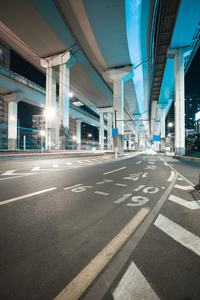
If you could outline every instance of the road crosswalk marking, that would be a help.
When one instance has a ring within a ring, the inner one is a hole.
[[[154,223],[155,227],[156,226],[165,233],[179,243],[185,247],[192,251],[199,256],[200,256],[200,238],[196,236],[179,225],[167,218],[160,214]]]
[[[188,201],[176,196],[172,195],[170,195],[170,197],[168,199],[176,203],[188,208],[192,210],[199,209],[200,209],[200,201]]]
[[[132,300],[132,299],[137,300],[146,299],[157,300],[159,299],[155,293],[146,279],[137,267],[133,261],[132,261],[124,275],[115,289],[113,293],[114,300],[125,300],[123,299]]]
[[[184,186],[176,184],[174,187],[182,190],[194,190],[194,187],[190,186]]]

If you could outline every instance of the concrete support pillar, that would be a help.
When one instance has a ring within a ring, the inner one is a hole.
[[[165,134],[165,117],[166,113],[165,112],[165,108],[167,105],[167,103],[160,103],[161,104],[158,104],[159,109],[160,107],[160,126],[161,142],[161,151],[165,151],[165,137],[166,139]]]
[[[55,114],[56,112],[56,72],[54,68],[58,68],[56,67],[59,66],[59,110],[58,119],[54,117],[53,120],[46,120],[47,123],[46,128],[47,135],[46,138],[46,148],[48,149],[63,148],[63,143],[65,140],[65,136],[69,129],[69,88],[70,72],[70,68],[75,64],[76,60],[70,52],[67,52],[56,56],[41,60],[41,65],[46,68],[46,110],[54,110]]]
[[[138,151],[139,149],[139,121],[135,121],[135,150]]]
[[[55,149],[57,140],[56,137],[56,86],[56,72],[50,64],[46,69],[46,110],[45,114],[46,120],[45,126],[46,125],[45,146],[47,150]]]
[[[184,53],[190,50],[189,46],[181,48],[171,49],[168,52],[168,57],[170,58],[174,58],[174,80],[175,100],[175,151],[177,155],[185,155],[185,103],[184,82]]]
[[[100,122],[99,137],[99,146],[100,150],[104,150],[104,114],[102,110],[100,113]]]
[[[113,98],[114,118],[114,124],[116,123],[117,124],[118,132],[117,144],[118,150],[119,153],[123,153],[124,141],[123,143],[124,133],[124,85],[123,78],[128,75],[132,73],[132,67],[128,66],[129,67],[125,67],[117,69],[108,70],[103,73],[104,78],[108,81],[114,82],[113,83]],[[116,117],[116,121],[118,122],[115,122],[115,115]]]
[[[107,115],[107,145],[109,150],[111,149],[110,140],[112,136],[112,112],[108,112]]]
[[[8,148],[9,150],[13,150],[17,149],[17,145],[18,135],[20,132],[18,132],[20,126],[17,114],[18,110],[18,102],[22,100],[23,98],[23,94],[20,92],[13,92],[13,93],[6,95],[3,96],[3,100],[7,101],[8,103]]]
[[[177,48],[177,53],[174,58],[174,71],[175,93],[175,150],[177,155],[185,155],[185,105],[184,84],[184,61],[183,54],[184,52],[179,48],[178,50]]]
[[[131,132],[128,136],[129,146],[129,150],[133,149],[132,148],[132,144],[131,134]]]
[[[144,129],[144,125],[143,124],[139,126],[139,150],[144,150],[145,148],[145,140]]]
[[[162,108],[161,111],[161,151],[165,151],[165,108]]]
[[[18,132],[17,127],[17,117],[18,103],[14,101],[8,103],[8,149],[17,149],[17,136]]]
[[[128,135],[124,134],[124,150],[127,150],[127,136]]]
[[[77,150],[81,150],[81,124],[82,120],[81,119],[77,119],[76,122],[76,129],[77,135],[76,139],[77,145]]]

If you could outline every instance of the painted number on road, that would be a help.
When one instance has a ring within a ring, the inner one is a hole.
[[[135,196],[130,199],[134,202],[132,203],[128,203],[127,206],[140,206],[146,204],[149,200],[148,198],[141,196]]]

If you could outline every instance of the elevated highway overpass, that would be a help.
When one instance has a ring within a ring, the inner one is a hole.
[[[55,108],[56,99],[55,90],[55,81],[59,82],[59,125],[69,126],[69,92],[73,91],[81,101],[95,110],[99,109],[100,117],[100,147],[104,147],[103,141],[104,115],[107,114],[111,124],[108,129],[110,135],[112,126],[116,125],[119,131],[118,144],[122,152],[124,133],[128,131],[135,133],[135,146],[139,149],[139,134],[151,142],[154,134],[161,134],[161,147],[164,148],[165,132],[165,116],[170,107],[174,93],[176,104],[176,126],[175,131],[176,137],[175,146],[178,154],[184,154],[184,55],[186,72],[199,45],[200,2],[183,0],[142,0],[138,1],[124,0],[99,1],[89,0],[66,1],[58,0],[45,1],[33,0],[8,1],[0,4],[0,39],[41,71],[46,73],[46,107],[50,109]],[[57,125],[50,121],[46,126],[55,129]],[[112,112],[113,118],[109,117]]]

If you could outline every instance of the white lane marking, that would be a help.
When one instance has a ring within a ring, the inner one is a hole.
[[[81,164],[82,163],[84,162],[82,161],[76,161]]]
[[[102,174],[105,175],[119,171],[125,169],[127,167],[123,167],[118,169],[116,169]]]
[[[176,241],[178,242],[185,247],[192,251],[199,256],[200,256],[200,238],[196,236],[179,225],[175,223],[167,218],[160,214],[159,215],[154,224],[161,230],[164,232]]]
[[[115,289],[113,293],[114,300],[135,299],[133,300],[148,299],[152,299],[157,300],[159,299],[149,284],[146,279],[137,267],[133,261],[132,261],[129,266],[124,275]]]
[[[38,167],[35,167],[31,170],[34,171],[38,171],[40,168],[40,166],[36,166]]]
[[[184,179],[180,177],[179,176],[178,180],[183,181]]]
[[[139,161],[134,164],[138,164],[142,162],[143,161]]]
[[[149,173],[145,172],[142,176],[143,178],[147,177],[147,174]]]
[[[53,164],[53,168],[58,168],[58,165],[57,164]]]
[[[133,195],[131,194],[126,194],[122,196],[122,197],[115,201],[115,203],[119,204],[119,203],[123,202],[131,196]]]
[[[77,300],[81,295],[88,287],[107,264],[133,232],[144,219],[149,212],[149,209],[143,207],[138,213],[113,239],[92,261],[70,282],[61,292],[55,299],[56,300],[70,299],[71,300]]]
[[[164,164],[165,166],[169,166],[169,164],[165,162]]]
[[[8,171],[7,171],[1,174],[1,176],[14,176],[12,175],[17,176],[23,176],[34,175],[31,173],[13,173],[18,170],[10,170]]]
[[[72,165],[72,163],[70,162],[65,163],[68,165]]]
[[[91,160],[82,160],[86,162],[91,162]]]
[[[108,196],[110,194],[108,193],[98,191],[93,192],[100,195]]]
[[[22,175],[20,176],[18,175],[18,176],[13,176],[13,177],[0,178],[0,181],[3,181],[3,180],[9,180],[9,179],[17,179],[22,177],[26,177],[27,176],[27,174],[26,175]],[[29,175],[35,175],[30,173]],[[37,174],[35,173],[35,174]],[[14,174],[13,175],[14,175]]]
[[[71,186],[63,189],[65,190],[72,189],[76,187],[82,186],[84,184],[79,184],[72,186]]]
[[[195,189],[191,186],[184,186],[176,184],[174,187],[182,190],[193,190]]]
[[[170,197],[168,199],[176,203],[188,208],[193,210],[198,209],[200,209],[200,201],[188,201],[173,195],[170,195]]]
[[[12,174],[16,171],[18,170],[10,170],[8,171],[7,171],[0,175],[3,175],[8,176],[12,175],[16,175],[17,174]]]
[[[173,179],[175,175],[175,172],[173,171],[171,171],[171,175],[170,176],[167,180],[169,182],[171,182]]]
[[[107,183],[113,182],[113,180],[105,179],[102,180],[104,181],[98,182],[95,184],[101,185]]]
[[[0,202],[0,205],[2,205],[12,202],[16,201],[30,197],[40,194],[51,191],[56,189],[58,188],[53,187],[55,188],[51,188],[40,191],[33,193],[21,196],[7,200]]]
[[[128,185],[124,184],[116,183],[115,185],[119,186],[123,186],[124,187]]]

